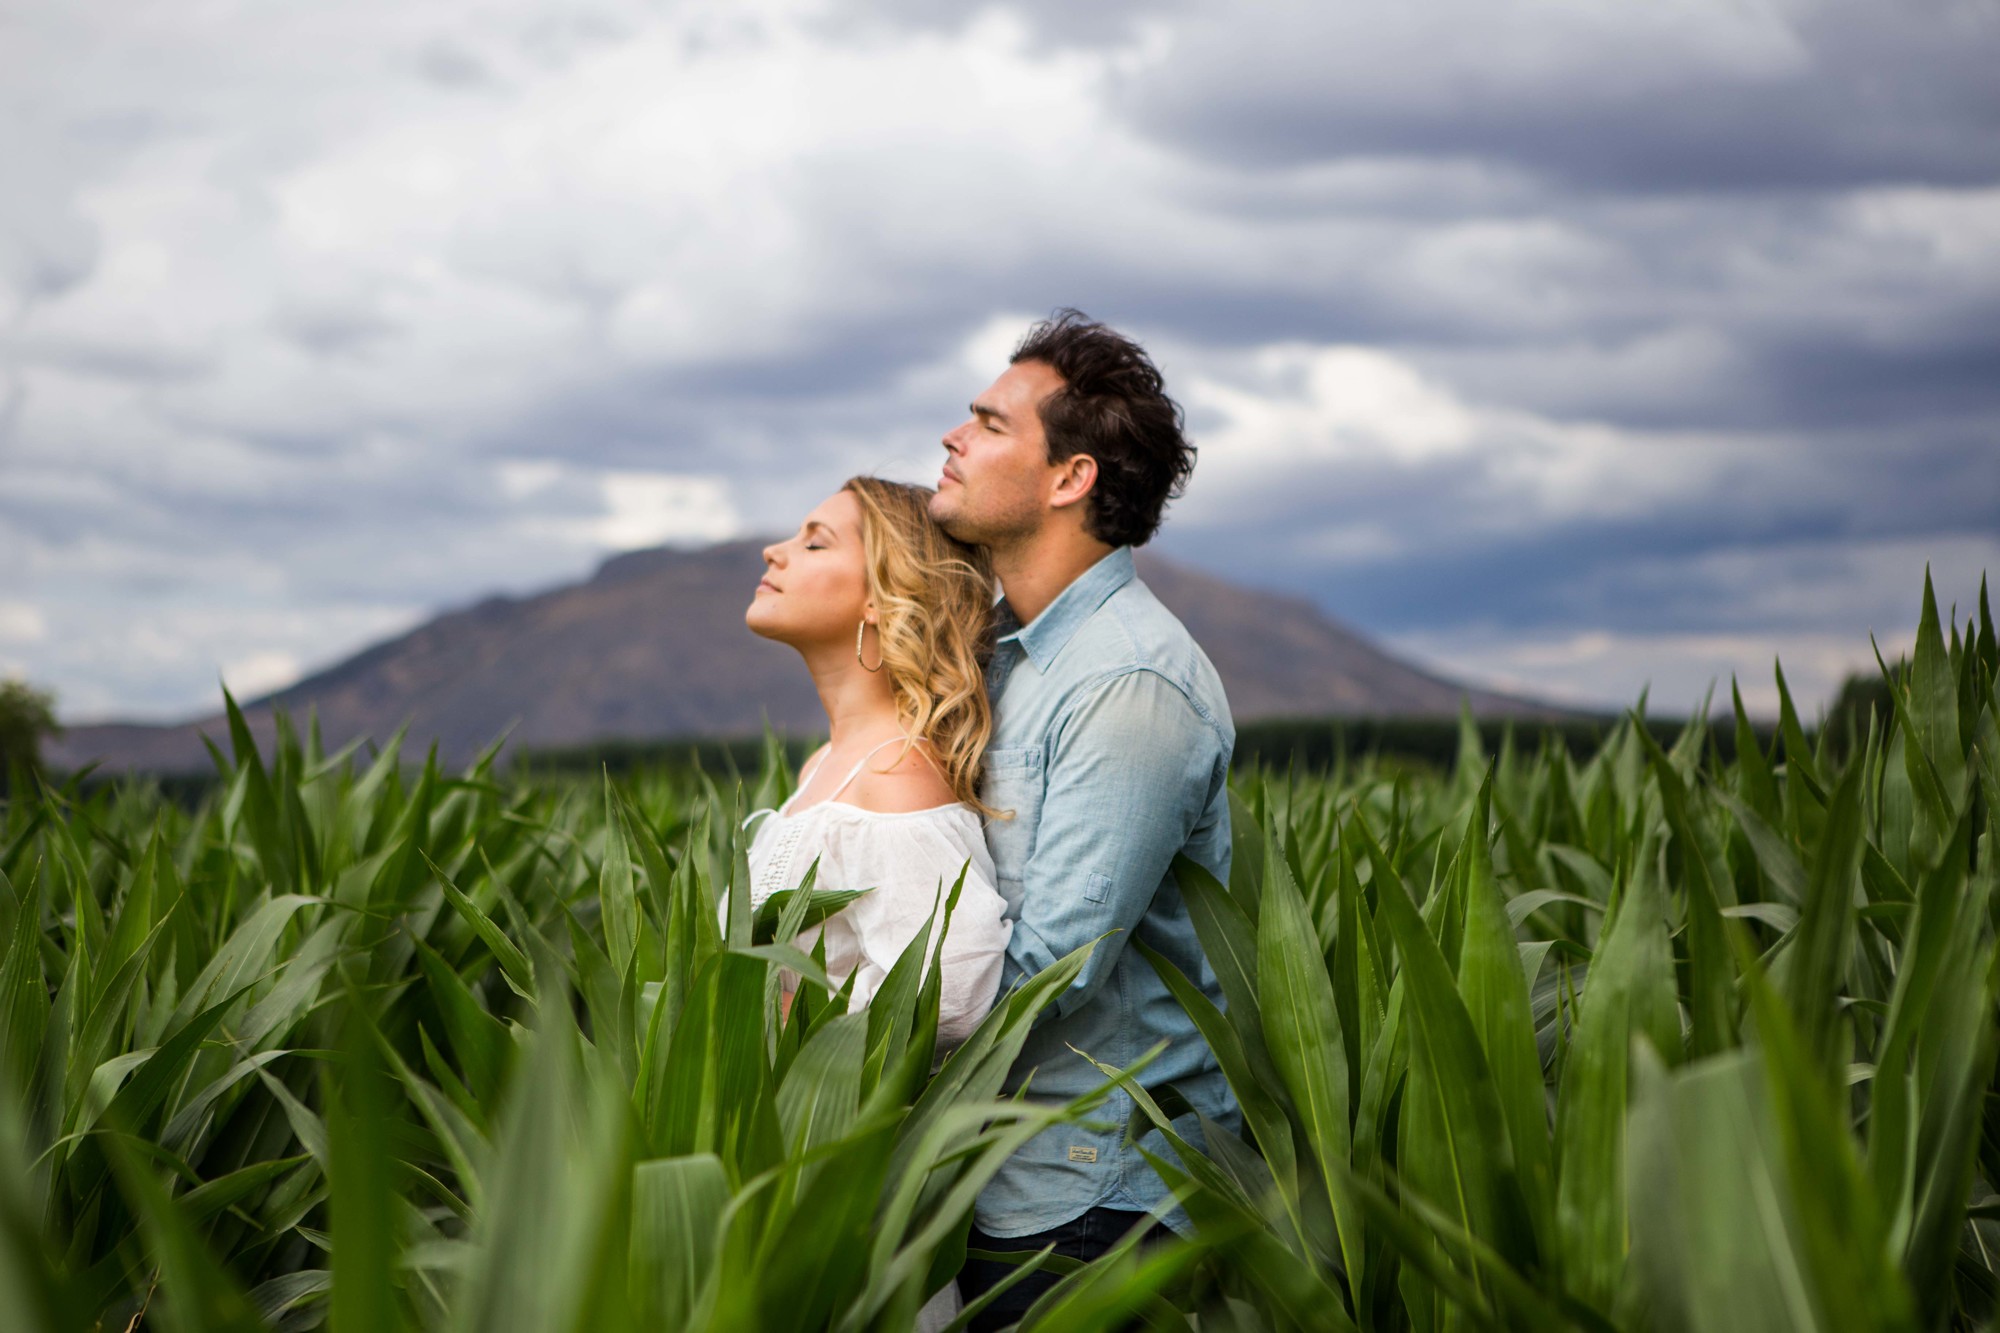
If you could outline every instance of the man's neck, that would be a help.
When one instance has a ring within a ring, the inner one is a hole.
[[[1057,529],[1040,532],[1018,544],[991,549],[994,570],[1011,611],[1024,627],[1038,617],[1070,584],[1115,549],[1077,529]]]

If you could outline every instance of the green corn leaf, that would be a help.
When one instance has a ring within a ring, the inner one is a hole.
[[[599,901],[609,959],[617,974],[622,975],[630,968],[637,945],[638,913],[635,873],[625,830],[626,812],[613,786],[607,769],[603,776],[605,811],[605,847],[599,878]]]
[[[1270,1053],[1332,1198],[1341,1249],[1348,1271],[1359,1274],[1365,1266],[1361,1221],[1338,1187],[1351,1153],[1351,1112],[1347,1061],[1332,988],[1306,905],[1284,859],[1273,845],[1267,846],[1265,861],[1267,876],[1258,928],[1258,999]]]
[[[535,993],[534,971],[526,953],[509,938],[499,925],[464,894],[438,866],[425,857],[446,899],[464,922],[486,946],[500,966],[508,985],[524,999],[533,1000]]]
[[[159,1047],[146,1056],[131,1079],[118,1092],[104,1114],[110,1125],[143,1128],[187,1072],[201,1047],[242,993],[240,989],[198,1014],[180,1027]]]
[[[1696,1062],[1672,1074],[1643,1046],[1633,1057],[1636,1086],[1627,1150],[1631,1191],[1646,1203],[1632,1214],[1632,1265],[1650,1300],[1655,1324],[1671,1333],[1704,1333],[1719,1329],[1770,1330],[1774,1333],[1813,1333],[1831,1327],[1815,1302],[1794,1203],[1782,1180],[1781,1152],[1763,1095],[1758,1057],[1753,1051],[1733,1052]]]
[[[266,1327],[233,1277],[218,1263],[181,1209],[119,1133],[113,1132],[100,1140],[125,1200],[137,1216],[157,1272],[163,1325],[176,1333],[263,1333]]]
[[[464,1074],[469,1092],[483,1101],[492,1099],[498,1092],[500,1076],[512,1044],[504,1027],[485,1010],[456,971],[434,950],[420,940],[416,942],[415,956],[441,1018],[444,1032]]]
[[[1237,1033],[1202,991],[1187,979],[1172,962],[1138,937],[1131,946],[1146,959],[1187,1013],[1215,1055],[1239,1103],[1246,1123],[1254,1134],[1289,1218],[1295,1237],[1292,1247],[1303,1252],[1306,1242],[1299,1207],[1299,1185],[1292,1124],[1267,1087],[1253,1075]]]
[[[52,1006],[44,975],[40,944],[42,930],[40,884],[35,878],[22,896],[14,917],[14,927],[4,960],[0,960],[0,1036],[0,1080],[28,1096],[36,1083]]]
[[[1466,870],[1464,932],[1458,978],[1460,992],[1491,1069],[1511,1147],[1517,1180],[1532,1228],[1530,1252],[1539,1254],[1553,1246],[1553,1168],[1550,1155],[1550,1128],[1529,1000],[1529,984],[1493,868],[1487,835],[1492,786],[1491,775],[1480,786],[1458,855]]]
[[[1965,746],[1960,727],[1958,675],[1943,641],[1935,595],[1927,568],[1921,618],[1904,696],[1906,707],[1897,711],[1906,724],[1909,743],[1905,754],[1911,780],[1920,795],[1911,851],[1919,864],[1928,865],[1941,854],[1965,791]]]
[[[793,1064],[777,1094],[777,1108],[789,1155],[796,1157],[841,1137],[853,1123],[860,1106],[862,1067],[867,1051],[867,1023],[863,1014],[841,1015],[817,1028]]]
[[[716,1262],[720,1222],[731,1191],[722,1161],[711,1153],[643,1161],[633,1167],[629,1271],[633,1285],[635,1321],[641,1328],[686,1329]]]
[[[1744,972],[1763,1059],[1763,1084],[1782,1157],[1782,1185],[1793,1198],[1796,1245],[1803,1255],[1824,1316],[1833,1328],[1894,1329],[1912,1327],[1915,1309],[1885,1242],[1885,1219],[1848,1130],[1840,1100],[1842,1085],[1827,1077],[1821,1055],[1810,1048],[1807,1032],[1794,1019],[1744,947]]]
[[[1736,680],[1732,675],[1731,690],[1734,713],[1737,789],[1736,795],[1765,821],[1776,821],[1780,816],[1780,806],[1775,779],[1747,715]]]
[[[363,1021],[357,1013],[349,1018],[338,1079],[328,1076],[325,1086],[329,1151],[328,1175],[331,1189],[332,1277],[329,1327],[335,1333],[392,1333],[405,1323],[395,1280],[399,1234],[391,1184],[393,1165],[390,1144],[390,1093],[370,1035],[361,1030]]]
[[[175,1027],[186,1023],[217,994],[241,995],[271,970],[286,930],[298,913],[318,900],[298,895],[285,895],[266,900],[239,925],[186,989],[169,1022]]]
[[[1589,969],[1558,1093],[1556,1227],[1565,1286],[1585,1304],[1603,1311],[1612,1306],[1624,1264],[1631,1215],[1625,1169],[1624,1125],[1630,1101],[1630,1071],[1635,1038],[1643,1037],[1664,1059],[1680,1057],[1672,963],[1657,873],[1657,855],[1651,842],[1640,849],[1636,868]]]
[[[797,890],[779,890],[761,904],[753,920],[752,937],[757,943],[771,943],[787,937],[779,928],[782,922],[796,910],[796,927],[791,934],[819,924],[871,890],[839,890],[809,889],[809,879]]]
[[[180,1196],[175,1203],[190,1224],[199,1224],[227,1207],[232,1207],[270,1185],[311,1159],[307,1153],[258,1162],[208,1181]]]
[[[1862,831],[1859,766],[1845,772],[1827,809],[1821,841],[1815,853],[1799,921],[1781,962],[1785,1000],[1809,1047],[1829,1075],[1844,1059],[1835,1045],[1841,1022],[1837,1002],[1847,972],[1854,941],[1855,903],[1859,888]]]
[[[534,1034],[533,1046],[502,1124],[487,1185],[486,1205],[475,1221],[474,1252],[452,1323],[482,1333],[579,1333],[590,1324],[600,1258],[608,1244],[627,1245],[616,1219],[630,1217],[631,1205],[622,1185],[630,1174],[625,1135],[625,1099],[591,1073],[565,1009],[555,1007]]]
[[[1183,855],[1176,855],[1172,869],[1203,950],[1226,1000],[1226,1018],[1236,1031],[1252,1076],[1272,1094],[1284,1097],[1282,1082],[1271,1060],[1260,1013],[1257,928],[1239,905],[1247,893],[1261,897],[1262,889],[1226,890],[1207,869]],[[1235,865],[1231,867],[1232,882],[1240,880]],[[1260,852],[1257,863],[1265,862]]]
[[[1735,1045],[1736,1027],[1732,1001],[1733,984],[1723,923],[1724,909],[1735,906],[1734,887],[1721,851],[1690,809],[1690,797],[1679,773],[1649,735],[1641,733],[1649,749],[1667,822],[1680,851],[1687,926],[1686,939],[1689,1003],[1693,1026],[1688,1050],[1693,1057],[1718,1053]]]
[[[663,1065],[652,1133],[654,1143],[671,1157],[713,1151],[740,1168],[758,1130],[759,1106],[768,1111],[762,1003],[766,963],[735,952],[712,958],[691,989],[689,1005],[677,1027]]]
[[[1260,896],[1264,882],[1265,838],[1261,820],[1250,806],[1233,789],[1229,795],[1231,819],[1232,854],[1227,892],[1234,902],[1239,914],[1253,929],[1260,913]],[[1177,882],[1185,887],[1189,878],[1181,873],[1181,858],[1177,855],[1174,870]]]
[[[1406,895],[1385,887],[1378,905],[1401,958],[1402,996],[1411,1030],[1409,1085],[1405,1093],[1405,1135],[1399,1149],[1405,1181],[1469,1231],[1519,1263],[1534,1253],[1532,1226],[1520,1190],[1498,1089],[1476,1028],[1441,950]]]

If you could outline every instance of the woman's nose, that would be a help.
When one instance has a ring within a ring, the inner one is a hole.
[[[774,545],[763,547],[762,558],[767,566],[775,566],[778,562],[779,547]]]

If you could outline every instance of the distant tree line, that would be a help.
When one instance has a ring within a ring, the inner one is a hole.
[[[54,711],[55,701],[51,693],[35,689],[24,680],[10,679],[0,683],[0,794],[13,790],[16,783],[28,783],[42,768],[40,745],[42,738],[60,734]]]
[[[1454,716],[1262,719],[1238,724],[1234,766],[1323,772],[1367,756],[1442,770],[1452,767],[1466,743],[1465,721]],[[515,763],[543,774],[624,774],[637,769],[666,766],[696,766],[715,775],[757,773],[765,751],[764,739],[748,737],[727,739],[610,740],[584,745],[519,752]],[[1623,716],[1616,713],[1547,719],[1478,719],[1470,723],[1484,752],[1496,755],[1508,743],[1530,755],[1546,744],[1560,744],[1579,760],[1595,752]],[[1823,717],[1801,721],[1816,742],[1821,733],[1843,755],[1865,742],[1872,715],[1879,728],[1892,718],[1891,685],[1879,673],[1849,675]],[[1708,742],[1721,762],[1734,761],[1738,743],[1732,710],[1725,707],[1708,722]],[[1686,727],[1688,719],[1647,716],[1643,722],[1661,744],[1670,745]],[[820,742],[820,737],[775,737],[795,769]],[[1750,728],[1760,748],[1781,758],[1783,749],[1776,724],[1758,720]]]
[[[1367,756],[1443,771],[1452,768],[1466,742],[1465,722],[1449,717],[1263,719],[1238,725],[1234,767],[1323,772]],[[749,775],[758,772],[767,747],[763,738],[730,739],[613,740],[578,746],[530,750],[517,754],[515,764],[530,773],[553,776],[593,775],[606,770],[616,777],[641,769],[694,766],[715,775]],[[1560,744],[1580,759],[1594,752],[1620,719],[1609,715],[1561,719],[1477,720],[1470,724],[1485,753],[1496,754],[1508,743],[1531,755],[1547,744]],[[1723,761],[1732,760],[1737,749],[1733,721],[1710,723],[1710,741]],[[822,737],[774,737],[795,769],[820,742]],[[1663,745],[1671,744],[1686,725],[1685,719],[1648,718],[1646,724]],[[1776,728],[1762,722],[1752,727],[1760,745],[1769,750]]]
[[[1466,720],[1448,717],[1378,717],[1269,719],[1238,724],[1235,767],[1320,772],[1369,756],[1419,767],[1449,770],[1466,745],[1468,724],[1485,754],[1497,754],[1508,744],[1529,755],[1548,744],[1562,745],[1579,758],[1592,754],[1622,718],[1607,713],[1551,719]],[[574,746],[518,750],[511,755],[516,772],[529,776],[623,775],[638,769],[693,766],[719,777],[755,775],[770,754],[781,753],[794,770],[823,739],[814,735],[728,738],[615,739]],[[40,740],[58,733],[52,696],[17,680],[0,684],[0,785],[41,770]],[[1872,716],[1881,727],[1891,718],[1891,686],[1877,673],[1849,676],[1812,733],[1843,753],[1864,742]],[[1738,743],[1733,718],[1727,710],[1709,722],[1708,742],[1723,762],[1733,761]],[[177,801],[196,802],[211,784],[208,775],[190,774],[157,779]],[[1647,717],[1644,724],[1665,745],[1680,736],[1687,720]],[[1758,722],[1751,729],[1761,749],[1782,755],[1775,725]]]

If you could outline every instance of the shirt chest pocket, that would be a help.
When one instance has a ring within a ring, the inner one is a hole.
[[[994,859],[996,876],[1005,885],[1018,884],[1032,850],[1045,790],[1044,752],[1040,746],[994,748],[986,751],[981,789],[982,799],[999,813],[986,826],[987,843]]]

